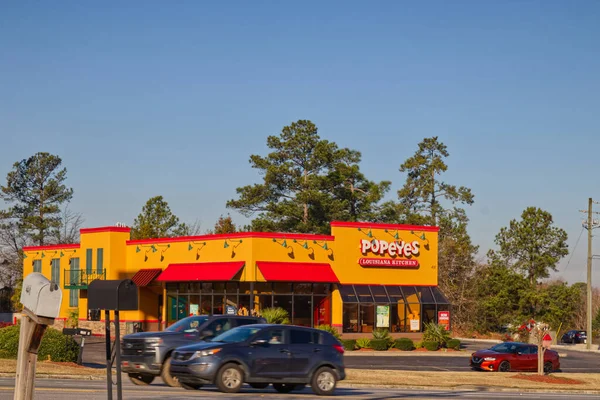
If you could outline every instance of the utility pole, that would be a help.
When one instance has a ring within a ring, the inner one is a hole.
[[[592,324],[593,317],[592,312],[592,262],[593,258],[592,247],[592,229],[599,227],[599,220],[593,220],[593,214],[600,214],[599,212],[594,212],[592,208],[594,203],[599,204],[598,202],[594,202],[592,198],[588,198],[588,211],[580,210],[580,211],[587,214],[587,220],[582,224],[588,231],[588,246],[587,269],[587,313],[586,317],[587,325],[587,333],[586,348],[590,350],[593,339]]]

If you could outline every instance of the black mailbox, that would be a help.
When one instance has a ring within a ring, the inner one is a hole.
[[[71,336],[91,336],[92,331],[88,329],[78,328],[63,328],[63,334]]]
[[[128,279],[122,280],[95,280],[90,283],[88,289],[88,309],[128,311],[126,310],[138,310],[138,288],[132,280]]]

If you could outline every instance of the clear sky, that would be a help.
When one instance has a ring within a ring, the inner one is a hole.
[[[499,229],[529,206],[538,206],[552,213],[558,226],[567,230],[572,250],[581,232],[581,222],[588,197],[600,198],[599,164],[600,132],[600,2],[596,1],[503,1],[276,2],[252,1],[4,2],[0,7],[0,177],[4,178],[14,162],[44,150],[61,156],[68,171],[68,182],[76,192],[70,208],[85,215],[86,226],[112,225],[117,222],[131,223],[149,197],[162,194],[182,221],[200,220],[206,230],[213,225],[237,187],[259,181],[260,175],[249,167],[249,154],[266,154],[266,136],[279,133],[282,127],[300,118],[313,120],[322,137],[363,152],[362,168],[370,179],[393,181],[393,197],[405,179],[397,169],[423,138],[438,135],[451,152],[446,182],[472,187],[476,203],[469,209],[470,233],[485,255]],[[586,236],[584,232],[568,267],[566,258],[558,274],[571,282],[585,280]],[[595,284],[600,285],[600,259],[595,268]],[[234,221],[245,224],[246,220],[231,210]],[[595,253],[600,254],[600,234],[596,239]]]

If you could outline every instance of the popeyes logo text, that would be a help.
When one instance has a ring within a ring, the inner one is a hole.
[[[401,241],[389,242],[382,240],[368,240],[362,239],[360,245],[362,253],[366,255],[369,252],[379,255],[388,255],[392,257],[401,256],[407,257],[404,259],[375,258],[359,258],[359,265],[366,267],[373,267],[414,269],[419,268],[419,261],[416,259],[405,259],[409,257],[419,255],[419,241],[414,241],[410,243]]]
[[[411,243],[401,241],[389,242],[382,240],[367,240],[363,239],[361,242],[361,252],[366,255],[369,251],[373,253],[381,255],[387,254],[393,257],[400,256],[408,257],[419,254],[419,247],[420,245],[418,241],[414,241]]]

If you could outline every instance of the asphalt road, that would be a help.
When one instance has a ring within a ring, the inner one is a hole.
[[[345,359],[346,368],[427,371],[470,371],[469,357],[437,356],[421,356],[417,355],[411,356],[404,355],[400,356],[381,356],[347,355]],[[565,353],[566,357],[561,357],[561,372],[566,373],[600,373],[600,354],[577,351],[559,350],[561,354]],[[89,366],[104,367],[106,363],[105,358],[105,344],[101,338],[89,338],[84,347],[83,362]],[[491,344],[476,342],[465,342],[464,346],[469,354],[474,351],[491,347]]]
[[[577,400],[600,399],[600,395],[595,395],[556,393],[540,393],[487,391],[467,388],[456,390],[414,390],[390,389],[347,388],[340,385],[334,396],[351,399],[371,399],[375,400],[396,399],[509,399],[513,400],[517,396],[521,399],[545,399],[558,400],[567,397],[571,400]],[[276,392],[272,389],[258,390],[247,388],[238,394],[232,395],[223,394],[210,387],[196,391],[187,391],[183,389],[156,385],[140,387],[124,382],[123,393],[123,399],[162,399],[166,398],[189,399],[253,399],[257,398],[288,399],[307,399],[316,397],[310,389],[306,388],[301,392],[283,395]],[[36,383],[35,398],[47,400],[79,400],[83,398],[94,400],[106,399],[107,395],[105,383],[100,381],[53,380],[38,379]],[[8,400],[13,398],[14,390],[14,379],[0,379],[0,400]],[[113,396],[116,400],[116,390]]]

